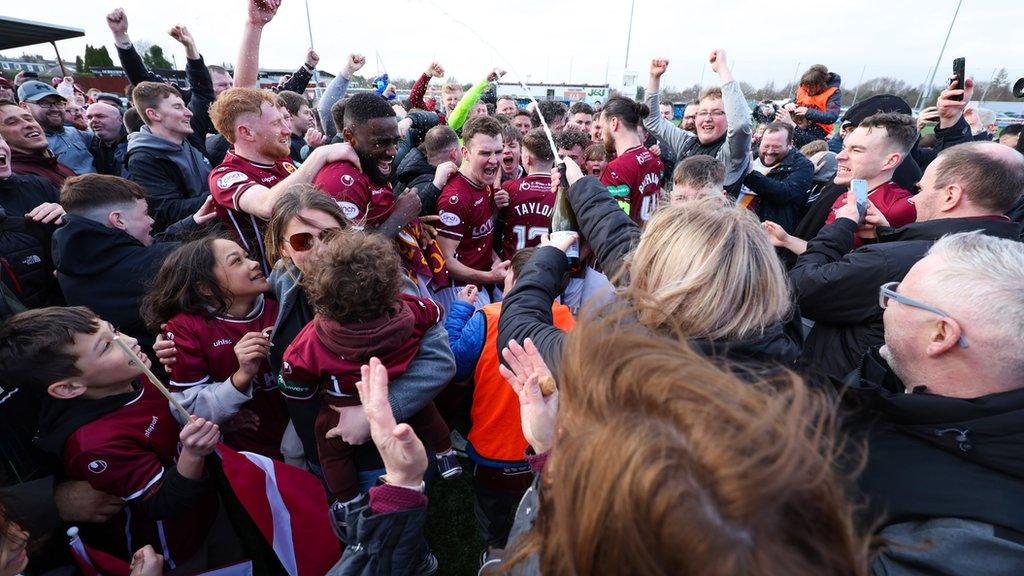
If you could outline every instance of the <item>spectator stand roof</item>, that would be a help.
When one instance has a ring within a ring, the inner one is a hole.
[[[85,36],[84,30],[80,29],[0,16],[0,50],[15,48],[38,44],[50,43],[67,39]]]

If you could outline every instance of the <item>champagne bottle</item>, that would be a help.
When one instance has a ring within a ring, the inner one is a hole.
[[[579,249],[579,229],[576,217],[568,198],[568,184],[565,165],[563,162],[560,166],[561,176],[556,195],[551,220],[551,238],[556,238],[563,233],[572,233],[576,235],[576,239],[566,252],[572,273],[578,272],[580,268]]]

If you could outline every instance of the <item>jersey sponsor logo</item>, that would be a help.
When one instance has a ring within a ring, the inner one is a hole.
[[[90,462],[87,467],[89,471],[96,474],[101,474],[108,468],[108,464],[103,460],[95,460]]]
[[[639,153],[636,156],[637,163],[641,165],[653,159],[653,155],[649,150],[644,151]]]
[[[285,374],[291,374],[292,372],[292,368],[289,362],[285,361],[282,364],[282,369]]]
[[[354,184],[354,179],[351,175],[347,174],[346,174],[341,177],[341,183],[345,186],[353,186]]]
[[[218,187],[225,189],[229,188],[231,185],[246,181],[249,177],[244,173],[237,171],[232,171],[218,178],[217,183]]]
[[[228,339],[219,339],[214,342],[212,346],[217,347],[226,345],[230,345],[233,343],[232,340]]]
[[[448,226],[456,226],[462,223],[461,218],[457,215],[453,213],[443,211],[439,213],[439,218],[442,223]]]
[[[483,203],[484,198],[478,198],[473,204],[473,206],[478,206]]]
[[[159,418],[158,416],[153,416],[151,421],[144,432],[144,436],[149,439],[156,428]]]
[[[338,201],[337,203],[342,212],[346,218],[351,219],[356,219],[359,215],[360,211],[358,206],[350,202],[344,201]]]

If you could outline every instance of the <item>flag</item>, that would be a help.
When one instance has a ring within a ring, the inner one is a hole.
[[[236,497],[272,548],[281,564],[290,576],[321,576],[329,571],[341,557],[342,548],[330,525],[328,503],[322,483],[312,474],[299,468],[249,452],[237,452],[222,443],[217,448],[224,474]]]
[[[85,576],[130,576],[131,572],[130,564],[121,559],[94,548],[87,546],[78,535],[78,527],[71,527],[67,532],[70,539],[70,546],[73,557]],[[232,565],[203,572],[195,576],[253,576],[252,562],[244,561]]]

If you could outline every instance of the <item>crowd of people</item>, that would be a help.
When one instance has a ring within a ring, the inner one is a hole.
[[[240,509],[220,459],[228,448],[308,476],[324,489],[305,494],[330,520],[322,536],[341,543],[328,574],[445,574],[429,544],[427,485],[471,475],[471,508],[484,548],[468,549],[484,574],[1014,574],[1024,562],[1024,457],[1015,451],[1024,433],[1024,155],[1020,124],[998,128],[990,111],[973,104],[973,81],[953,78],[933,106],[916,113],[897,95],[874,96],[842,110],[841,77],[820,64],[805,71],[792,101],[749,104],[722,49],[707,58],[719,81],[677,113],[660,90],[669,59],[653,58],[643,101],[619,94],[599,103],[496,97],[497,68],[465,90],[431,62],[403,100],[384,81],[378,90],[349,89],[366,58],[354,53],[316,101],[306,95],[319,56],[310,49],[302,66],[273,90],[257,88],[262,31],[273,22],[281,0],[249,0],[236,68],[209,66],[184,26],[169,30],[186,51],[187,90],[150,71],[128,37],[128,14],[117,8],[105,18],[132,91],[127,108],[117,96],[77,89],[72,77],[46,82],[20,75],[0,87],[0,576],[85,573],[194,575],[247,561],[253,574],[299,574]],[[75,541],[124,567],[104,572],[63,535],[73,525]]]

